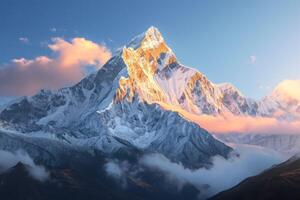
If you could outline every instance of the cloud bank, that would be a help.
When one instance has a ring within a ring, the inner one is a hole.
[[[43,166],[39,166],[35,164],[31,157],[27,154],[21,151],[15,152],[17,153],[13,153],[6,151],[0,150],[0,173],[4,172],[8,169],[14,166],[19,162],[21,162],[26,165],[27,165],[27,169],[30,175],[37,180],[42,181],[44,181],[48,179],[49,178],[49,174],[48,173]]]
[[[225,116],[220,116],[204,115],[206,114],[199,115],[191,113],[182,109],[182,108],[170,105],[160,102],[157,103],[165,109],[173,111],[178,113],[186,119],[195,123],[212,133],[220,134],[231,133],[247,133],[270,134],[300,134],[300,120],[290,121],[279,120],[273,117],[262,117],[240,116],[236,116],[229,113]]]
[[[188,119],[190,119],[211,132],[220,134],[229,133],[247,133],[270,134],[300,134],[300,121],[281,121],[274,118],[260,117],[238,116],[230,116],[226,118],[204,115],[202,116],[192,116]]]
[[[67,41],[61,38],[53,38],[52,43],[47,46],[54,52],[55,57],[39,56],[33,59],[29,59],[23,58],[13,59],[10,63],[6,64],[0,65],[0,96],[12,96],[31,95],[44,88],[49,89],[57,89],[69,85],[74,84],[85,76],[87,66],[97,69],[101,67],[111,56],[111,52],[105,46],[95,43],[84,38],[75,38],[70,41]]]
[[[167,176],[171,184],[177,182],[180,189],[184,183],[188,183],[197,187],[201,192],[199,199],[204,199],[226,189],[233,187],[246,178],[257,174],[270,167],[275,164],[282,162],[285,158],[273,151],[262,148],[251,146],[241,145],[236,147],[236,151],[239,156],[233,156],[227,160],[222,157],[217,156],[213,158],[213,167],[209,169],[202,168],[194,170],[192,170],[185,168],[180,164],[174,163],[163,156],[159,154],[155,154],[146,156],[141,159],[141,164],[163,171]]]

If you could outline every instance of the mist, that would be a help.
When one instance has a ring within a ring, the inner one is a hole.
[[[14,153],[8,151],[0,150],[0,173],[2,173],[14,166],[19,162],[23,163],[28,171],[30,176],[35,179],[39,181],[45,181],[49,178],[49,174],[48,173],[44,167],[39,165],[36,165],[33,160],[26,152],[22,151],[21,150]]]
[[[286,158],[274,151],[263,148],[246,145],[234,146],[235,150],[230,158],[226,160],[224,157],[216,156],[212,159],[213,165],[210,169],[202,168],[194,170],[184,168],[184,166],[180,164],[174,163],[169,160],[161,154],[155,154],[144,156],[140,161],[141,164],[145,166],[157,169],[165,173],[170,184],[177,183],[179,189],[186,183],[192,184],[201,191],[200,199],[205,199],[219,192],[230,188],[236,185],[243,180],[248,177],[259,174],[259,173],[275,164],[283,162]]]

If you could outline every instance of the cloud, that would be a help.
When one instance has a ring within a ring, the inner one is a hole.
[[[113,161],[111,161],[105,164],[105,171],[110,175],[114,177],[120,178],[123,174],[123,171],[119,165],[119,164]]]
[[[249,56],[249,57],[251,64],[252,64],[256,63],[257,59],[257,57],[253,55]]]
[[[111,57],[111,52],[105,46],[95,43],[84,38],[75,38],[70,41],[67,41],[61,38],[54,38],[48,46],[55,54],[55,56],[51,58],[46,56],[39,56],[33,59],[28,59],[24,58],[14,59],[8,64],[0,65],[0,96],[10,96],[31,95],[44,88],[49,89],[57,89],[69,85],[74,84],[85,76],[87,67],[97,70]]]
[[[46,180],[49,178],[49,174],[48,173],[43,166],[36,165],[30,156],[26,153],[21,151],[17,151],[16,153],[0,150],[0,172],[2,173],[6,171],[8,169],[14,166],[19,162],[21,162],[27,166],[27,169],[30,175],[37,180],[41,181],[45,181]]]
[[[54,38],[52,39],[53,43],[48,46],[50,49],[59,54],[59,58],[58,58],[62,66],[68,68],[66,67],[71,67],[75,65],[94,65],[98,66],[105,63],[111,56],[111,52],[104,46],[94,43],[91,41],[87,40],[84,38],[75,38],[70,42],[66,41],[61,38]]]
[[[262,117],[238,116],[229,116],[225,118],[223,117],[217,117],[204,115],[202,116],[195,116],[192,120],[197,123],[202,127],[212,132],[217,133],[257,133],[266,134],[270,133],[275,134],[299,134],[300,126],[300,121],[284,121],[278,120],[274,118]]]
[[[199,115],[188,112],[179,107],[167,104],[160,102],[158,102],[164,109],[173,111],[178,113],[186,119],[195,123],[212,133],[221,133],[219,134],[228,133],[248,133],[277,134],[275,133],[282,134],[299,134],[300,126],[300,120],[293,121],[279,120],[274,117],[263,117],[241,116],[236,116],[230,113],[223,114],[222,116],[204,115],[206,114]]]
[[[19,41],[24,44],[29,44],[29,39],[26,37],[21,37],[20,36]]]
[[[194,185],[201,191],[200,195],[200,199],[204,199],[221,191],[231,188],[246,178],[257,174],[268,168],[285,160],[285,158],[273,151],[262,148],[251,146],[241,145],[235,147],[235,152],[233,156],[227,160],[219,156],[213,157],[213,165],[210,169],[202,168],[194,170],[185,168],[180,164],[174,163],[163,156],[159,154],[148,155],[143,157],[140,162],[144,165],[160,170],[165,173],[171,184],[172,183],[177,182],[180,188],[186,183]]]
[[[292,100],[300,101],[300,80],[285,80],[281,82],[280,82],[275,89],[273,93],[273,95],[275,95],[278,97],[282,98],[287,101]]]
[[[51,28],[50,29],[51,32],[56,32],[57,30],[57,28],[53,27]]]
[[[127,186],[127,176],[130,176],[135,177],[136,175],[141,169],[137,166],[130,164],[126,161],[122,161],[115,159],[111,159],[113,160],[108,160],[108,162],[104,165],[104,169],[108,176],[112,177],[112,178],[124,188],[128,187]]]

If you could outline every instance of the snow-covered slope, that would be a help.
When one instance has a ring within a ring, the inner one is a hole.
[[[101,129],[113,136],[128,142],[134,146],[147,152],[159,152],[175,162],[179,160],[186,166],[200,167],[201,166],[209,166],[211,156],[219,155],[226,157],[230,149],[222,143],[211,136],[206,130],[199,128],[199,126],[182,118],[178,113],[164,110],[157,104],[148,104],[139,102],[136,96],[132,102],[119,102],[114,104],[109,109],[92,114],[79,125],[79,128],[84,128],[81,132],[96,134]]]

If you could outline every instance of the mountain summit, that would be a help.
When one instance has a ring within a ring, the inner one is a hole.
[[[126,99],[130,101],[134,96],[138,96],[141,100],[151,104],[156,103],[169,110],[174,110],[180,112],[181,110],[196,114],[223,115],[227,113],[231,113],[237,115],[248,115],[255,116],[257,113],[257,106],[254,102],[247,99],[234,87],[228,84],[215,85],[206,78],[203,74],[196,70],[185,66],[179,63],[173,51],[168,47],[160,33],[156,28],[150,27],[145,33],[138,36],[131,41],[127,46],[123,48],[122,58],[127,68],[128,76],[121,78],[116,100]]]

